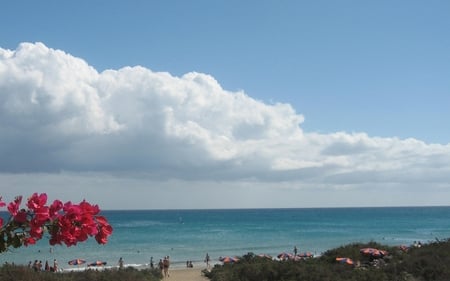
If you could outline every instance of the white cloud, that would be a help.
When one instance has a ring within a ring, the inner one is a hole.
[[[67,171],[85,173],[96,172],[114,174],[138,173],[157,180],[174,179],[196,181],[236,181],[244,179],[256,182],[292,182],[291,187],[298,186],[299,181],[306,186],[324,186],[347,189],[351,186],[365,186],[369,183],[433,184],[444,186],[450,181],[450,145],[428,144],[415,139],[377,138],[361,133],[345,133],[321,134],[301,131],[302,117],[288,104],[268,104],[251,98],[242,91],[232,92],[226,90],[210,75],[193,72],[177,77],[138,66],[106,71],[99,73],[85,61],[58,50],[53,50],[40,43],[23,43],[15,50],[0,49],[0,173],[34,173]]]

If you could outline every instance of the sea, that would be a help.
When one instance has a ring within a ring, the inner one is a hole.
[[[330,249],[351,243],[373,241],[388,245],[410,245],[416,242],[426,243],[450,238],[450,207],[381,207],[379,208],[310,208],[288,209],[241,209],[207,210],[114,210],[102,211],[115,230],[106,245],[98,245],[93,238],[71,247],[61,246],[50,246],[46,236],[35,245],[13,249],[0,254],[0,263],[26,264],[35,260],[48,261],[51,265],[54,259],[58,260],[59,267],[65,270],[76,270],[86,268],[89,263],[99,261],[106,262],[106,266],[113,267],[118,266],[118,260],[122,257],[125,265],[141,268],[149,267],[152,261],[156,266],[159,260],[166,256],[170,257],[172,267],[186,267],[186,261],[192,261],[194,267],[205,267],[204,260],[207,252],[213,263],[219,263],[219,258],[226,256],[241,256],[249,253],[270,255],[275,257],[282,252],[293,252],[294,247],[298,248],[298,253],[309,252],[317,256]],[[87,263],[73,266],[67,263],[74,259],[82,259]]]

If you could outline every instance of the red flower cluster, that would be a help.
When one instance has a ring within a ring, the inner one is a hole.
[[[28,209],[20,208],[22,201],[22,196],[16,197],[14,201],[10,202],[7,206],[10,217],[9,221],[5,225],[3,220],[0,216],[0,252],[6,251],[10,246],[17,247],[23,245],[27,246],[42,238],[46,230],[50,235],[50,245],[63,244],[70,246],[75,245],[79,242],[84,241],[93,236],[99,244],[106,244],[108,238],[112,233],[112,228],[105,217],[99,215],[100,210],[98,206],[83,201],[79,204],[72,204],[70,201],[63,204],[60,200],[55,200],[51,205],[47,206],[47,195],[44,193],[40,194],[34,193],[27,201],[26,205]],[[6,205],[0,196],[0,208]]]

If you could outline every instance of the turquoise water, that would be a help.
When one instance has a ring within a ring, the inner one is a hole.
[[[14,262],[20,264],[26,264],[33,259],[53,261],[55,257],[62,268],[72,268],[66,261],[79,257],[89,262],[100,260],[105,261],[114,267],[121,256],[127,265],[148,265],[151,256],[157,262],[160,258],[169,255],[174,265],[180,267],[185,265],[186,260],[192,260],[195,266],[203,266],[203,260],[207,251],[215,263],[220,256],[233,255],[241,255],[251,252],[256,254],[265,253],[274,256],[283,251],[292,252],[295,245],[301,251],[309,251],[317,255],[329,249],[353,242],[367,242],[372,240],[390,245],[411,244],[415,241],[426,242],[450,237],[450,207],[401,207],[397,208],[329,208],[307,209],[263,209],[229,210],[153,210],[131,211],[103,211],[114,228],[114,232],[107,245],[97,245],[94,240],[71,247],[60,246],[50,247],[46,238],[37,245],[16,249],[0,255],[0,262]]]

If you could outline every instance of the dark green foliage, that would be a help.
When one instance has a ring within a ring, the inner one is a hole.
[[[159,270],[137,270],[130,267],[123,270],[102,270],[104,271],[89,270],[81,272],[53,273],[54,272],[36,272],[24,266],[19,266],[5,265],[0,268],[0,280],[3,281],[158,281],[162,279],[162,276]]]
[[[402,280],[406,281],[445,280],[450,280],[450,241],[439,241],[435,243],[426,244],[419,248],[412,248],[406,253],[395,247],[391,247],[373,242],[363,244],[357,243],[330,250],[324,253],[321,257],[296,261],[276,261],[255,256],[250,254],[243,257],[239,262],[234,264],[216,265],[211,271],[204,274],[213,281],[292,281],[296,280],[309,281],[331,280],[380,281]],[[387,250],[390,254],[382,259],[374,259],[361,254],[359,249],[369,247]],[[336,261],[336,257],[347,257],[360,262],[361,266],[355,267],[345,264],[341,264]]]
[[[407,272],[419,278],[416,280],[450,280],[450,240],[445,241],[437,241],[433,243],[427,244],[419,248],[413,248],[407,253],[406,257],[402,263],[395,264],[395,270]]]
[[[397,248],[378,244],[373,242],[364,244],[352,244],[327,251],[320,258],[312,258],[299,261],[276,261],[256,256],[250,253],[242,257],[239,262],[234,264],[216,265],[211,272],[203,272],[212,281],[292,281],[296,280],[309,281],[338,281],[342,280],[351,281],[418,281],[434,280],[439,281],[450,280],[450,241],[446,240],[423,245],[419,248],[413,248],[405,253]],[[0,281],[7,281],[138,281],[160,281],[162,277],[159,270],[137,270],[130,267],[123,270],[114,270],[59,273],[43,272],[35,272],[26,267],[6,265],[0,268]],[[386,250],[391,254],[381,262],[360,254],[359,250],[366,247],[372,247]],[[360,268],[336,262],[336,257],[348,257],[361,263]]]

